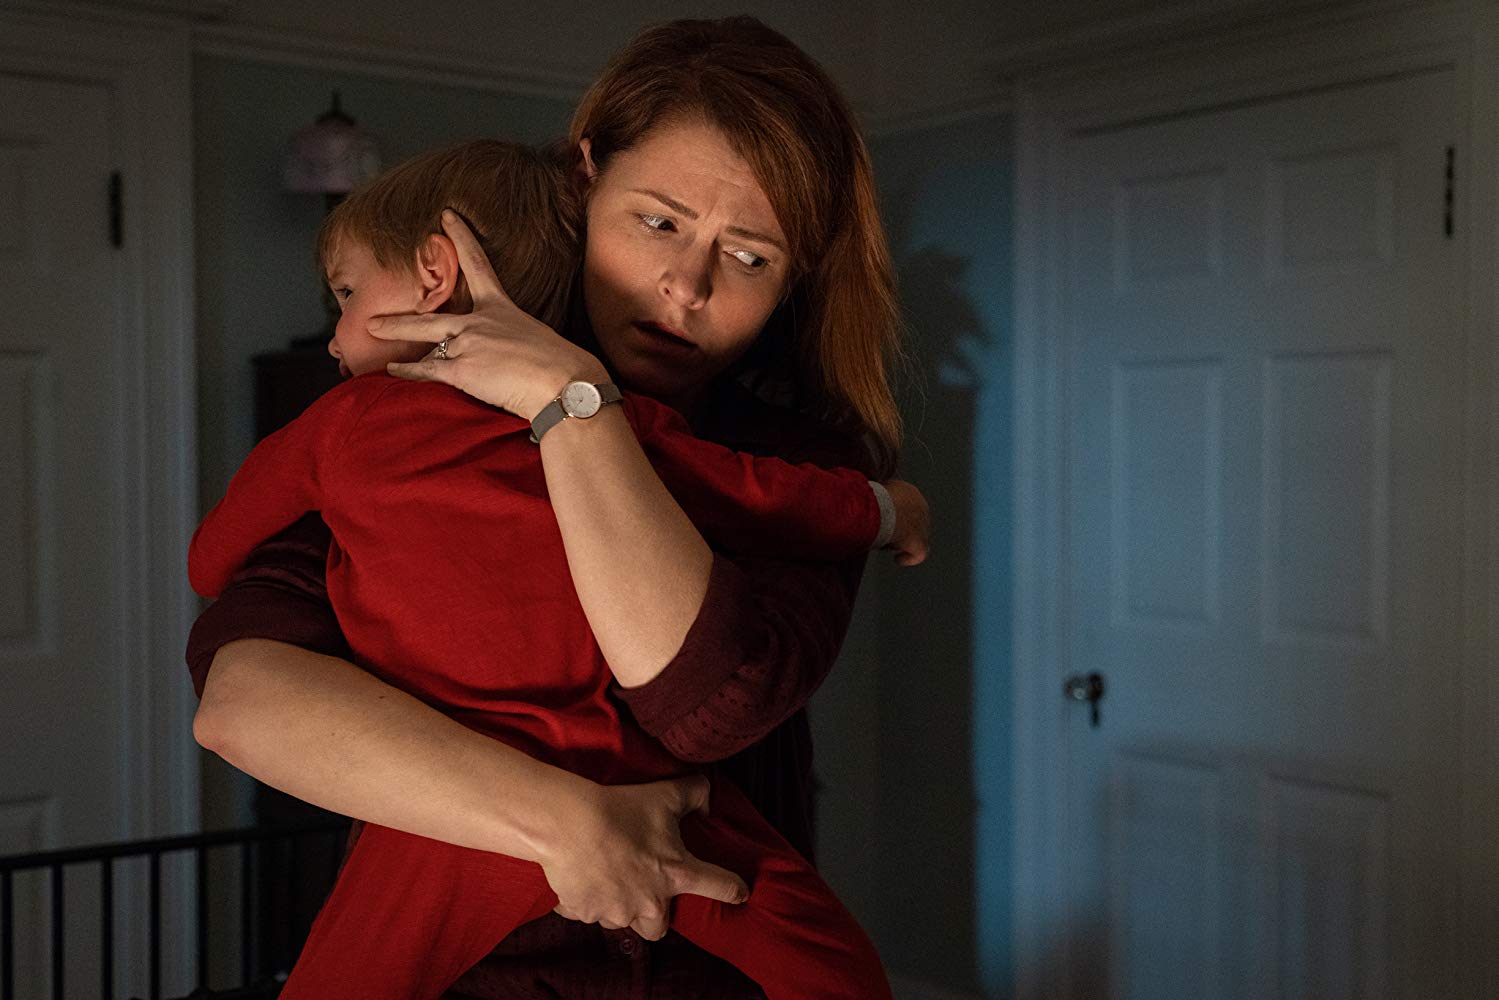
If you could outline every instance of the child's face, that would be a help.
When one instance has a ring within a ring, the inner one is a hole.
[[[328,266],[327,277],[329,286],[340,307],[341,314],[328,350],[340,362],[340,371],[345,377],[383,370],[388,362],[418,361],[430,351],[432,344],[383,340],[370,335],[367,325],[372,317],[416,313],[424,290],[414,271],[384,268],[376,260],[369,247],[354,239],[343,239]]]

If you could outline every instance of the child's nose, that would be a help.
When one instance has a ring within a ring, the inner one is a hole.
[[[328,352],[335,358],[341,360],[341,355],[336,338],[330,338],[328,345]]]

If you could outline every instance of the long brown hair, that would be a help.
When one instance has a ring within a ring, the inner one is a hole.
[[[320,230],[317,249],[319,268],[326,268],[342,240],[356,240],[367,245],[382,268],[415,269],[417,249],[429,234],[441,233],[440,218],[443,208],[451,208],[465,219],[483,248],[507,294],[518,307],[556,329],[561,330],[580,258],[581,204],[560,164],[552,157],[522,144],[495,140],[475,140],[422,153],[393,167],[350,195],[331,212]]]
[[[892,474],[901,441],[901,420],[890,385],[891,368],[901,359],[901,326],[888,247],[880,218],[869,155],[848,105],[824,70],[788,39],[752,17],[732,17],[719,20],[681,20],[647,28],[613,58],[583,98],[572,120],[569,139],[574,156],[583,137],[590,139],[592,160],[603,171],[612,155],[638,143],[654,129],[682,118],[700,117],[722,131],[756,176],[788,238],[792,269],[790,293],[735,371],[786,382],[805,407],[845,428],[868,434],[880,475]]]

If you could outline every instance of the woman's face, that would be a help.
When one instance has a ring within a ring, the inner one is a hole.
[[[745,162],[718,129],[698,120],[664,126],[610,159],[605,170],[594,170],[586,138],[582,145],[589,183],[583,290],[588,316],[606,361],[624,385],[689,412],[710,382],[748,349],[785,293],[790,263],[786,240],[770,203]]]

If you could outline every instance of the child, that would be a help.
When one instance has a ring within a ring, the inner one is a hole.
[[[602,784],[635,783],[679,775],[689,770],[621,713],[608,692],[610,675],[574,591],[530,425],[440,384],[404,381],[383,374],[386,362],[422,358],[430,345],[377,341],[364,327],[372,315],[462,308],[465,296],[450,240],[435,230],[442,206],[451,206],[471,224],[516,305],[559,328],[578,261],[578,208],[559,170],[526,148],[486,140],[427,154],[396,168],[337,208],[325,225],[318,252],[343,312],[330,348],[351,378],[255,449],[194,536],[189,558],[194,589],[213,597],[256,545],[311,510],[319,510],[334,534],[327,565],[328,593],[356,658],[364,668],[481,732]],[[281,997],[435,997],[514,929],[557,905],[539,865],[497,854],[460,848],[370,824],[364,828]],[[907,553],[924,551],[919,494],[904,484],[894,491],[909,516],[890,519],[892,508],[860,474],[751,458],[693,438],[678,413],[645,397],[627,396],[621,402],[648,458],[699,529],[717,548],[806,559],[841,559],[871,548],[892,532]],[[758,980],[769,996],[889,996],[878,958],[863,932],[812,869],[726,780],[716,783],[700,856],[744,875],[752,893],[741,907],[683,895],[674,904],[672,927]]]

